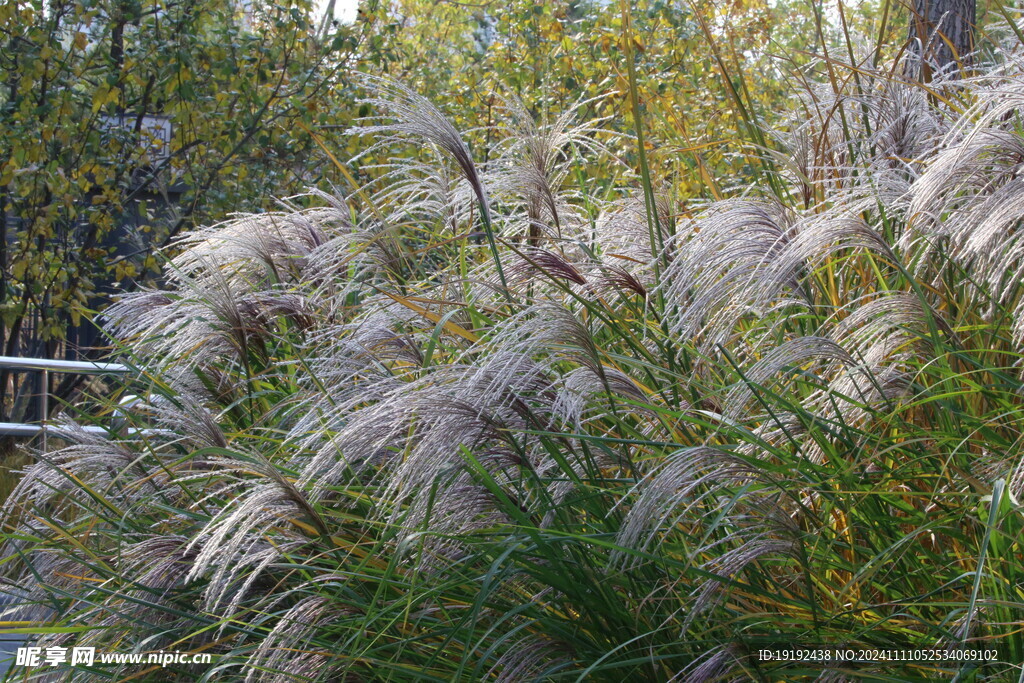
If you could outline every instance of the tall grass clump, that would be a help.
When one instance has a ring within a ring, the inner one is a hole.
[[[645,179],[637,192],[608,193],[587,183],[587,160],[608,151],[602,123],[578,123],[573,110],[540,125],[519,102],[509,101],[497,159],[484,166],[437,108],[395,82],[368,81],[375,118],[375,180],[351,193],[316,191],[275,213],[241,216],[184,236],[167,266],[165,288],[125,295],[103,318],[138,377],[111,405],[106,439],[63,423],[64,448],[38,455],[4,506],[3,571],[24,604],[9,618],[31,623],[39,645],[91,645],[107,651],[187,650],[214,654],[212,666],[139,671],[98,666],[58,670],[68,680],[430,681],[475,680],[1012,680],[1024,658],[1021,543],[1024,466],[1021,455],[1024,244],[1021,240],[1024,72],[1012,54],[975,77],[925,84],[903,81],[898,67],[871,69],[871,54],[846,78],[801,94],[759,173],[773,184],[698,207],[676,207]],[[758,650],[797,647],[998,652],[996,660],[762,661]]]

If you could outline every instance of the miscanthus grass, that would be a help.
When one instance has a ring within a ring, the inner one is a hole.
[[[587,160],[609,152],[602,122],[579,122],[576,110],[543,124],[512,100],[497,159],[483,165],[437,107],[392,81],[368,80],[376,157],[417,144],[421,155],[383,160],[366,188],[313,193],[314,207],[238,217],[184,236],[167,266],[165,288],[126,295],[103,318],[138,375],[127,396],[112,396],[105,439],[64,423],[65,448],[38,455],[4,506],[3,572],[28,605],[7,617],[35,623],[39,645],[89,645],[108,651],[187,650],[214,654],[213,666],[142,671],[105,667],[28,671],[65,680],[311,681],[594,680],[1017,680],[1024,657],[1021,344],[1024,339],[1022,200],[1024,73],[1010,54],[979,76],[922,86],[861,65],[847,90],[807,90],[761,171],[775,186],[697,207],[677,207],[645,181],[638,192],[596,196],[585,183]],[[797,647],[996,650],[998,661],[760,662],[758,650]]]

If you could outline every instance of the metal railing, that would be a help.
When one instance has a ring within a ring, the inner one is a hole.
[[[43,449],[46,449],[47,425],[49,410],[49,378],[51,373],[66,373],[96,375],[101,374],[123,374],[131,372],[130,368],[121,364],[83,361],[72,361],[0,356],[0,368],[18,371],[33,371],[41,373],[41,387],[38,408],[41,419],[39,423],[16,423],[0,422],[0,435],[28,437],[41,436]],[[84,430],[99,433],[107,433],[104,428],[96,426],[85,426]]]

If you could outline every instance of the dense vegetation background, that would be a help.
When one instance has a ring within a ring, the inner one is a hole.
[[[6,624],[47,646],[90,645],[108,651],[209,651],[213,666],[20,668],[15,675],[73,680],[1009,680],[1022,678],[1020,347],[1024,332],[1020,239],[1024,38],[1012,6],[979,6],[971,28],[928,6],[761,3],[365,3],[354,25],[324,23],[309,6],[125,2],[7,3],[2,9],[2,326],[4,353],[59,355],[89,340],[82,321],[97,320],[118,357],[137,371],[126,384],[51,387],[66,400],[57,447],[35,454],[4,506],[2,572],[19,609]],[[759,649],[799,645],[891,649],[937,648],[954,656],[924,661],[760,661]],[[31,385],[0,376],[4,415],[31,419]],[[156,146],[153,120],[172,133]]]

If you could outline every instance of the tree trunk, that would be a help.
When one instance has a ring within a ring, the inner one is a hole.
[[[911,74],[925,81],[930,81],[933,72],[951,72],[956,77],[969,62],[970,56],[974,49],[974,37],[976,0],[915,0],[909,24],[908,38],[910,45],[909,51],[918,58],[912,59],[910,66]]]

